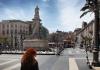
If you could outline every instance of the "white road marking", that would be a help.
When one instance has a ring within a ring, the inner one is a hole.
[[[12,70],[16,68],[21,66],[21,63],[16,63],[18,64],[13,65],[10,67],[3,69],[4,70]]]
[[[81,58],[80,56],[79,58],[77,57],[74,59],[86,59],[86,57]],[[88,59],[90,60],[94,59],[92,58],[92,57]]]
[[[79,53],[81,51],[76,51],[76,53]]]
[[[69,70],[79,70],[75,60],[74,58],[69,58]]]
[[[13,62],[19,59],[15,59],[2,63],[0,63],[0,66],[3,65]]]
[[[72,51],[68,51],[69,54],[73,54]]]

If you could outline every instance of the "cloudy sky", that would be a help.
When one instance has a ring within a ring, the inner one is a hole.
[[[81,19],[80,18],[80,14],[81,16],[82,12],[80,12],[81,7],[83,7],[85,3],[85,0],[0,0],[0,21],[5,20],[17,19],[18,20],[28,21],[32,20],[32,19],[34,16],[34,10],[37,4],[38,4],[38,5],[40,9],[40,17],[42,20],[42,24],[51,32],[55,32],[56,30],[65,31],[74,31],[75,28],[77,28],[81,27],[83,21],[87,21],[88,23],[92,18],[93,20],[93,14],[91,14],[91,13],[87,15]]]

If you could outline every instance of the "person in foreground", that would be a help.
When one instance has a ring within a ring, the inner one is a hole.
[[[35,49],[31,48],[27,49],[25,53],[23,55],[21,61],[21,70],[39,70],[38,63],[36,59],[35,60],[36,54],[37,54]]]

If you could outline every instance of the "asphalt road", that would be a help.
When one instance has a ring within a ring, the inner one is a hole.
[[[77,70],[92,70],[90,69],[89,69],[88,65],[86,63],[86,54],[84,50],[84,49],[75,48],[77,49],[69,48],[68,48],[64,50],[60,56],[54,55],[37,55],[36,59],[38,60],[39,65],[39,69],[42,70],[74,70],[72,69]],[[20,60],[22,56],[22,55],[7,54],[3,54],[1,55],[0,56],[0,70],[20,70],[20,65],[21,67],[20,63]],[[88,53],[89,55],[89,59],[92,60],[92,53]]]

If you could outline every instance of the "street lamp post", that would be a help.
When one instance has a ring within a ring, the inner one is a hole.
[[[94,31],[94,43],[93,56],[93,60],[92,65],[95,66],[100,66],[99,57],[99,11],[98,0],[93,0],[94,2],[94,8],[95,8],[94,12],[95,18]]]

